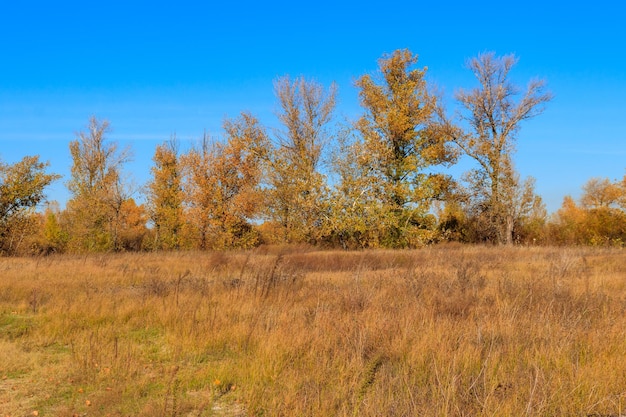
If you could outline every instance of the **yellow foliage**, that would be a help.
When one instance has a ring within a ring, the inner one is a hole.
[[[335,233],[340,241],[347,242],[353,240],[361,241],[360,246],[375,246],[408,247],[419,246],[435,237],[426,216],[433,201],[444,194],[449,184],[449,179],[440,174],[425,173],[433,166],[453,161],[453,157],[445,143],[432,126],[432,118],[436,103],[435,97],[428,93],[425,78],[426,69],[412,69],[418,58],[407,50],[399,50],[380,59],[378,78],[366,75],[358,79],[356,84],[360,89],[360,100],[365,112],[355,125],[359,136],[354,142],[345,144],[341,149],[342,154],[334,162],[342,179],[334,199],[340,203],[334,206],[333,217],[337,217],[337,228]]]

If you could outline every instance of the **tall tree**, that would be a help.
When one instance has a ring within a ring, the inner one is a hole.
[[[175,137],[170,140],[157,146],[153,158],[154,165],[151,169],[152,178],[147,187],[148,191],[147,200],[149,215],[154,227],[154,249],[178,249],[182,243],[184,220],[182,182],[182,168],[179,155],[179,144]]]
[[[72,196],[68,203],[67,208],[70,225],[70,246],[74,251],[121,250],[120,231],[124,202],[130,198],[131,192],[122,177],[122,167],[131,157],[128,149],[120,151],[116,143],[108,143],[106,136],[109,130],[109,124],[106,120],[101,122],[92,116],[86,131],[78,132],[76,140],[70,142],[70,150],[73,162],[71,169],[71,178],[67,184]]]
[[[184,201],[188,208],[188,215],[194,247],[204,250],[210,248],[211,236],[212,220],[211,216],[212,200],[211,192],[213,179],[211,174],[212,154],[212,145],[206,133],[205,132],[198,148],[194,147],[185,154],[181,156],[181,163],[184,171],[183,182]]]
[[[521,122],[540,114],[551,97],[550,93],[545,91],[545,81],[532,79],[521,99],[516,100],[516,96],[520,93],[519,88],[509,80],[509,73],[517,62],[516,56],[510,55],[497,57],[492,52],[483,54],[468,61],[468,66],[479,82],[479,87],[469,90],[459,90],[455,96],[461,108],[459,115],[461,128],[447,117],[442,107],[438,109],[443,134],[456,144],[461,151],[476,161],[479,165],[468,177],[470,184],[478,193],[476,204],[481,207],[493,232],[491,237],[499,243],[512,243],[515,220],[511,205],[506,203],[512,199],[512,193],[520,189],[512,162],[512,157]]]
[[[264,167],[269,146],[269,140],[265,131],[256,118],[248,113],[243,113],[236,119],[226,119],[223,126],[226,134],[225,142],[210,142],[205,138],[200,149],[192,149],[184,158],[186,168],[189,174],[187,178],[187,195],[191,216],[195,225],[198,238],[198,246],[202,249],[212,248],[217,249],[255,246],[259,241],[259,236],[251,223],[259,216],[263,199],[261,184],[265,172]]]
[[[265,172],[265,165],[270,144],[269,139],[264,128],[255,117],[248,113],[243,113],[236,119],[226,119],[223,125],[226,136],[226,143],[217,143],[214,149],[212,165],[212,195],[214,204],[212,216],[216,230],[216,246],[222,248],[247,248],[259,244],[259,234],[254,228],[252,223],[257,219],[263,206],[263,191],[261,187]]]
[[[454,156],[436,129],[432,129],[432,118],[436,103],[435,97],[428,92],[425,78],[426,68],[420,69],[412,68],[417,62],[417,56],[406,50],[398,50],[379,59],[378,75],[374,76],[365,75],[357,80],[361,104],[365,112],[355,125],[361,138],[351,145],[351,161],[343,160],[341,187],[347,187],[347,200],[353,208],[362,207],[361,213],[374,219],[365,221],[366,225],[376,223],[382,244],[386,246],[417,246],[432,237],[432,221],[428,213],[433,201],[443,195],[449,184],[450,178],[431,171],[434,166],[453,162]]]
[[[15,250],[22,239],[18,236],[23,236],[25,219],[39,203],[45,199],[44,189],[61,176],[54,174],[45,173],[49,163],[40,162],[38,156],[26,156],[20,161],[11,165],[0,162],[0,252],[11,252]]]
[[[326,92],[321,84],[301,78],[293,80],[286,76],[275,81],[275,91],[280,107],[278,116],[285,130],[278,132],[278,138],[271,160],[271,168],[269,172],[268,209],[270,219],[279,227],[281,240],[287,242],[314,242],[323,234],[321,228],[325,212],[326,180],[319,170],[323,147],[331,136],[329,126],[335,107],[336,88],[334,84]]]
[[[616,184],[617,186],[620,191],[620,196],[618,200],[618,204],[622,209],[626,211],[626,176],[625,174],[621,181],[617,182]]]
[[[585,210],[579,207],[571,196],[567,195],[564,198],[560,209],[553,215],[549,224],[549,230],[551,242],[559,244],[580,244],[585,243],[583,235],[581,232],[585,219]]]

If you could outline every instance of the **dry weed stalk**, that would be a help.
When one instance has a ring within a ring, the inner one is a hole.
[[[620,415],[626,390],[626,340],[623,336],[626,263],[621,252],[607,249],[498,248],[490,247],[431,248],[416,251],[320,252],[274,248],[245,252],[219,253],[118,254],[93,257],[56,256],[39,259],[1,259],[0,272],[0,386],[16,393],[0,405],[4,414],[25,415],[33,410],[52,415],[263,415],[376,415],[467,416]]]

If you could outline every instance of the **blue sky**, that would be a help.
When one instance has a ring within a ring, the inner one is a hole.
[[[223,119],[249,110],[269,126],[276,125],[273,81],[281,75],[306,76],[327,85],[334,81],[339,87],[338,117],[356,118],[360,112],[354,80],[362,74],[374,72],[380,56],[405,47],[419,55],[418,66],[428,66],[428,80],[444,92],[448,109],[454,109],[453,94],[456,89],[476,86],[471,74],[464,66],[466,60],[484,51],[518,55],[519,61],[511,77],[523,87],[531,77],[544,78],[555,97],[542,115],[523,124],[517,144],[516,165],[522,176],[535,176],[538,191],[551,212],[559,208],[564,195],[579,195],[581,186],[592,177],[622,178],[626,172],[626,15],[618,2],[597,1],[586,5],[566,2],[375,2],[220,2],[97,2],[45,1],[0,2],[0,160],[12,163],[32,153],[51,163],[50,170],[66,176],[49,190],[49,198],[63,201],[69,197],[65,188],[71,163],[68,144],[86,126],[91,115],[111,121],[110,139],[133,148],[134,160],[126,166],[138,187],[148,179],[154,147],[174,134],[185,143],[199,139],[205,131],[219,137]],[[467,167],[465,163],[451,171],[456,175]]]

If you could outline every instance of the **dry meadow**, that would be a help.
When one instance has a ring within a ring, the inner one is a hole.
[[[441,246],[412,251],[317,251],[306,248],[262,248],[247,252],[117,254],[31,258],[0,258],[0,417],[49,416],[571,416],[617,416],[626,412],[626,253],[617,249]]]

